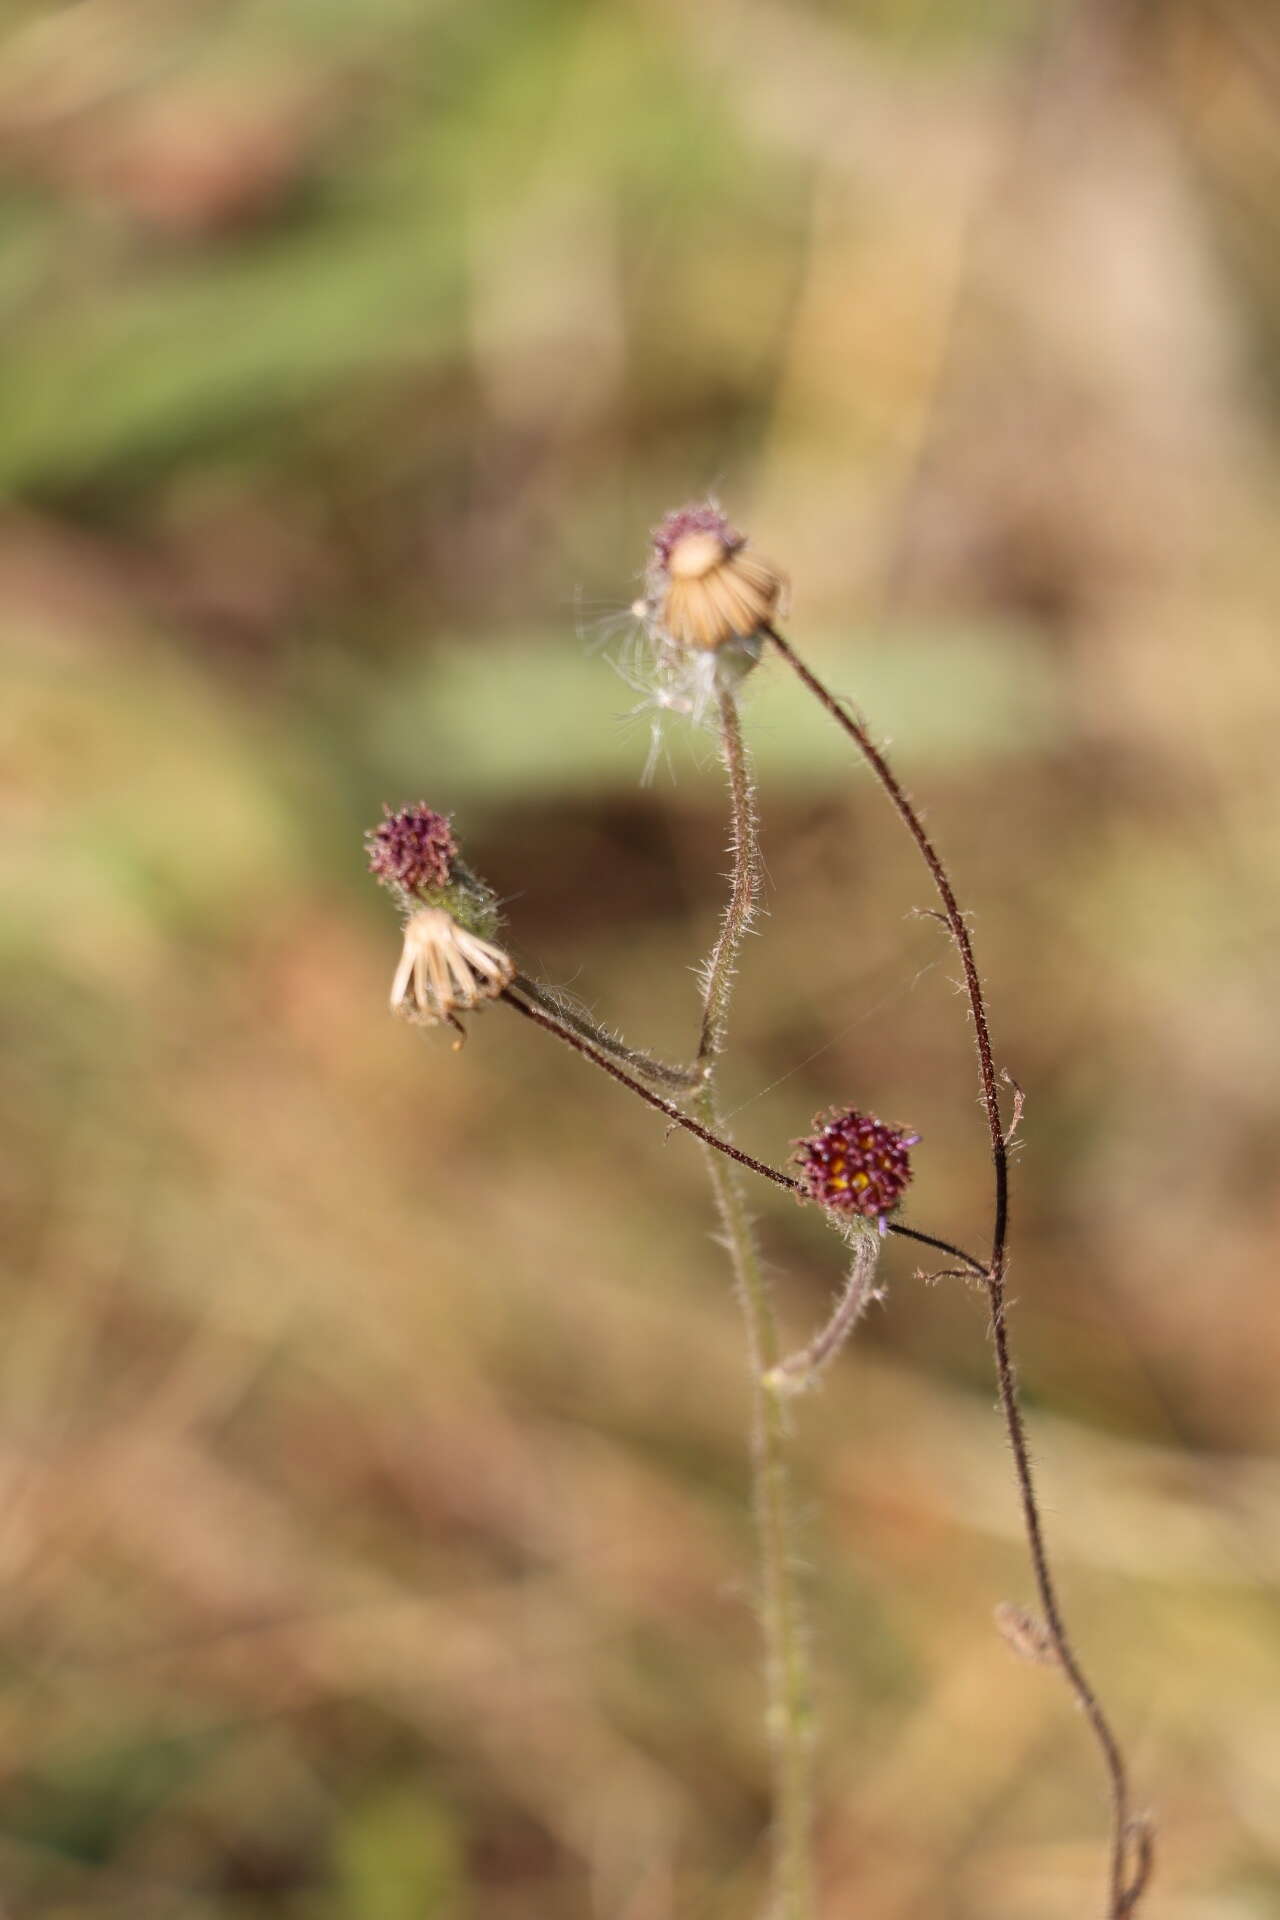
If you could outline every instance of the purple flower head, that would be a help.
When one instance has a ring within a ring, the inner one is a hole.
[[[744,536],[737,531],[714,502],[708,501],[684,506],[666,515],[652,535],[652,557],[654,565],[664,573],[670,570],[672,552],[690,534],[709,536],[718,543],[725,556],[732,554],[745,544]]]
[[[878,1220],[883,1233],[887,1214],[896,1208],[912,1176],[908,1149],[919,1141],[919,1136],[850,1109],[829,1117],[814,1136],[797,1142],[794,1158],[811,1199],[836,1213],[850,1213]]]
[[[416,896],[443,890],[450,884],[458,848],[448,819],[421,803],[396,812],[384,807],[384,820],[365,837],[370,870],[382,885]]]

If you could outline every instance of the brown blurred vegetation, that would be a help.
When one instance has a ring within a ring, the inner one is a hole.
[[[972,907],[1000,1055],[1029,1093],[1015,1192],[1015,1324],[1060,1573],[1077,1631],[1163,1832],[1151,1920],[1261,1920],[1280,1911],[1280,1321],[1277,1317],[1277,496],[1280,491],[1280,23],[1269,0],[1114,0],[1113,4],[584,0],[89,0],[5,7],[0,70],[0,581],[5,1328],[0,1372],[0,1912],[184,1920],[740,1920],[759,1904],[765,1791],[746,1479],[744,1360],[695,1149],[499,1009],[458,1055],[386,1018],[395,920],[363,876],[360,837],[384,799],[452,809],[472,860],[507,897],[516,952],[644,1044],[685,1052],[724,863],[723,801],[709,742],[669,733],[671,771],[641,790],[646,728],[599,650],[661,510],[712,485],[793,577],[795,637],[888,736]],[[820,1685],[823,1911],[886,1920],[1048,1920],[1098,1911],[1104,1810],[1097,1762],[1053,1675],[1018,1663],[991,1628],[994,1604],[1031,1598],[977,1298],[919,1282],[894,1246],[889,1303],[795,1424]],[[981,1114],[952,957],[884,803],[780,672],[765,670],[747,715],[762,770],[771,913],[745,967],[725,1091],[742,1144],[774,1160],[819,1106],[854,1099],[923,1132],[912,1218],[980,1245],[987,1209]],[[837,1246],[799,1208],[758,1198],[787,1334],[807,1334],[835,1284]]]

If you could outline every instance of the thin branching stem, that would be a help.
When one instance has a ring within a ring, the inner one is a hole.
[[[498,997],[517,1011],[573,1049],[657,1111],[661,1112],[673,1125],[690,1133],[706,1146],[793,1195],[802,1202],[811,1199],[802,1183],[780,1169],[747,1154],[644,1084],[581,1035],[565,1027],[558,1019],[521,999],[515,982]],[[974,1255],[945,1239],[899,1222],[889,1221],[889,1233],[936,1250],[962,1263],[969,1275],[978,1280],[985,1279],[986,1268]]]
[[[1013,1456],[1025,1530],[1037,1591],[1054,1648],[1073,1695],[1088,1720],[1102,1755],[1109,1781],[1112,1819],[1108,1920],[1125,1920],[1134,1910],[1150,1876],[1153,1849],[1149,1826],[1131,1821],[1129,1787],[1123,1754],[1100,1703],[1082,1668],[1066,1628],[1049,1559],[1009,1341],[1005,1284],[1008,1224],[1008,1151],[984,996],[968,929],[946,870],[912,802],[865,726],[811,671],[781,634],[771,627],[765,632],[802,683],[862,753],[919,851],[941,899],[946,923],[960,958],[974,1029],[982,1099],[990,1136],[994,1187],[994,1212],[991,1255],[984,1272],[1001,1405]]]
[[[708,1172],[730,1259],[747,1341],[752,1400],[752,1460],[760,1565],[760,1606],[766,1670],[766,1715],[773,1779],[771,1920],[812,1920],[815,1911],[813,1866],[812,1689],[808,1646],[798,1585],[784,1406],[765,1381],[779,1362],[779,1341],[773,1303],[736,1168],[709,1148]],[[730,793],[732,872],[723,920],[703,973],[703,1017],[697,1058],[708,1076],[694,1103],[707,1130],[720,1126],[712,1077],[715,1057],[723,1047],[732,987],[742,943],[753,917],[762,880],[753,781],[734,696],[725,689],[719,696],[720,745]]]
[[[932,1248],[960,1261],[970,1277],[985,1282],[987,1268],[972,1255],[952,1243],[901,1223],[891,1220],[886,1223],[889,1233]]]
[[[703,1012],[697,1057],[700,1066],[705,1066],[723,1049],[731,994],[741,946],[753,920],[760,890],[759,832],[754,786],[734,694],[726,689],[718,695],[721,750],[730,792],[732,866],[729,895],[718,934],[703,971]]]
[[[702,1062],[689,1067],[664,1062],[646,1051],[630,1047],[575,1006],[563,995],[522,973],[517,973],[511,983],[523,996],[641,1077],[677,1091],[690,1091],[701,1085],[706,1077]]]
[[[799,1184],[782,1171],[743,1152],[712,1129],[645,1085],[592,1043],[566,1027],[557,1019],[521,998],[513,985],[498,996],[526,1017],[561,1040],[669,1119],[672,1124],[686,1131],[720,1154],[788,1191],[801,1192]],[[928,1244],[944,1244],[930,1240]]]

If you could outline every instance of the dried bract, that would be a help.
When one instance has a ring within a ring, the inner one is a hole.
[[[484,1002],[498,997],[514,978],[516,968],[507,953],[468,930],[442,908],[422,908],[412,914],[405,927],[403,950],[391,989],[390,1008],[416,1023],[427,1026],[449,1024],[463,1034],[459,1013],[476,1011]]]

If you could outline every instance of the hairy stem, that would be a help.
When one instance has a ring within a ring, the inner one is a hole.
[[[733,1270],[736,1291],[744,1322],[751,1379],[754,1495],[761,1567],[760,1604],[766,1668],[766,1710],[773,1780],[772,1886],[771,1920],[809,1920],[814,1912],[812,1853],[812,1705],[808,1650],[797,1586],[783,1399],[765,1383],[778,1366],[779,1348],[775,1317],[738,1174],[708,1149],[708,1172]],[[714,1112],[711,1090],[698,1097]]]
[[[724,690],[719,695],[720,743],[729,787],[731,811],[730,851],[733,859],[729,895],[718,934],[703,971],[703,1014],[697,1057],[698,1065],[707,1065],[723,1047],[732,988],[742,942],[753,920],[760,888],[760,857],[755,792],[734,695]]]
[[[880,1297],[873,1284],[881,1242],[878,1230],[872,1225],[846,1230],[854,1257],[836,1305],[827,1322],[807,1345],[780,1361],[769,1374],[765,1383],[775,1391],[794,1393],[806,1391],[840,1352],[871,1302]]]
[[[646,1051],[630,1047],[558,993],[522,973],[517,973],[512,984],[528,1000],[554,1016],[562,1023],[641,1077],[677,1091],[690,1091],[700,1086],[706,1077],[701,1061],[692,1067],[677,1066],[660,1060]]]
[[[760,1606],[765,1655],[767,1716],[773,1783],[771,1920],[810,1920],[814,1913],[812,1744],[813,1720],[810,1666],[797,1577],[784,1404],[765,1382],[780,1360],[776,1317],[737,1170],[707,1146],[708,1173],[731,1262],[746,1337],[751,1384],[754,1499],[760,1559]],[[733,694],[722,690],[719,701],[720,744],[730,792],[732,876],[724,917],[703,974],[703,1015],[697,1059],[707,1074],[694,1103],[707,1130],[719,1127],[713,1079],[713,1059],[723,1047],[734,974],[759,893],[761,869],[753,782]]]
[[[1066,1628],[1049,1559],[1008,1336],[1005,1282],[1008,1222],[1008,1153],[984,996],[967,927],[946,870],[914,806],[862,721],[847,709],[810,670],[776,629],[766,628],[767,635],[806,688],[862,753],[919,851],[941,899],[945,920],[960,958],[974,1028],[982,1101],[989,1130],[994,1184],[994,1212],[991,1255],[984,1272],[1001,1407],[1013,1456],[1024,1525],[1035,1582],[1048,1631],[1069,1687],[1089,1723],[1101,1753],[1109,1781],[1112,1820],[1108,1920],[1122,1920],[1133,1912],[1151,1873],[1152,1845],[1149,1828],[1132,1823],[1126,1766],[1117,1739],[1078,1658]]]
[[[562,1025],[559,1020],[522,1000],[513,985],[498,996],[526,1017],[564,1042],[667,1118],[675,1126],[687,1131],[709,1148],[775,1184],[802,1197],[799,1183],[780,1170],[739,1150],[715,1131],[645,1085],[590,1042]],[[945,1244],[915,1233],[912,1237],[943,1248]],[[983,1269],[975,1263],[975,1272],[980,1275]]]
[[[644,1084],[586,1039],[540,1008],[526,1003],[517,991],[517,981],[500,996],[508,1005],[570,1047],[661,1114],[675,1126],[689,1133],[711,1149],[788,1192],[803,1202],[810,1199],[802,1183],[775,1167],[744,1152]],[[985,1280],[986,1268],[974,1255],[945,1239],[899,1222],[889,1221],[889,1233],[933,1249],[961,1262],[968,1273],[977,1280]]]

